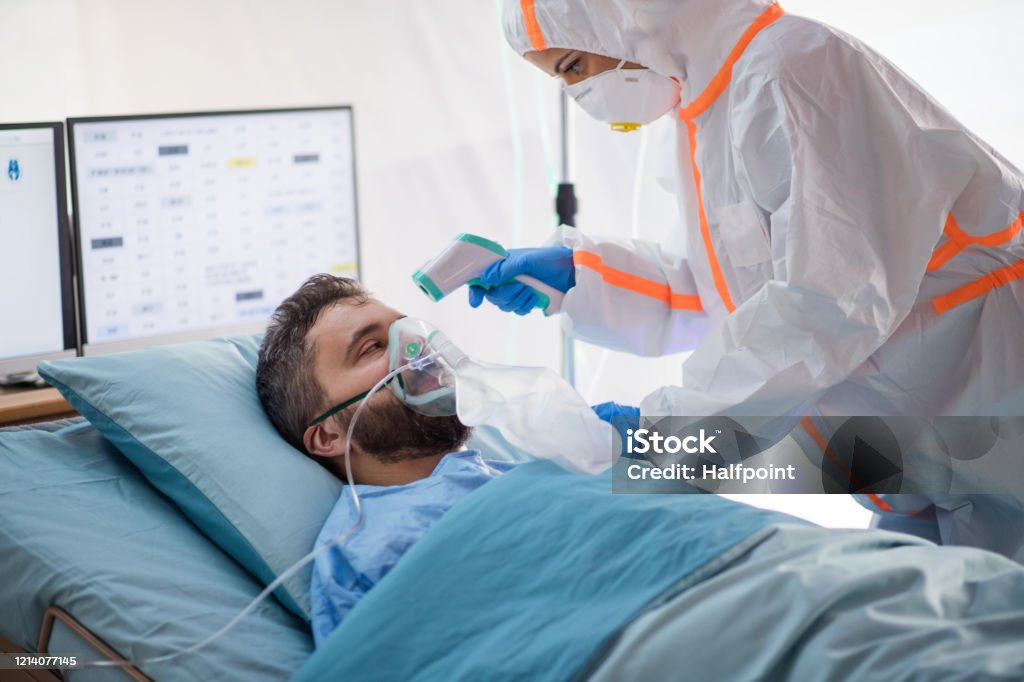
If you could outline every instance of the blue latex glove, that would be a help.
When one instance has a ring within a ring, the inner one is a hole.
[[[629,454],[625,452],[629,429],[637,430],[640,426],[640,408],[611,402],[605,402],[591,407],[599,418],[613,426],[620,436],[623,450],[623,457],[643,459],[641,455]]]
[[[628,423],[630,428],[638,428],[640,420],[641,411],[638,407],[623,405],[613,402],[607,402],[592,406],[592,408],[599,418],[611,424],[614,417],[621,417]]]
[[[490,265],[479,277],[482,283],[491,287],[470,285],[469,304],[476,309],[486,299],[504,311],[526,315],[537,306],[538,298],[533,289],[517,281],[509,281],[518,275],[529,275],[565,293],[575,285],[575,271],[571,249],[563,246],[511,249],[507,257]]]

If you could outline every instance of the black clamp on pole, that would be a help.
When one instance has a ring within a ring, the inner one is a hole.
[[[556,211],[560,225],[566,225],[574,227],[578,208],[578,204],[574,189],[574,184],[569,182],[564,182],[559,184],[555,202]]]

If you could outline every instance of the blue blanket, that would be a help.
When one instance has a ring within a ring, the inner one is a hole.
[[[612,495],[610,476],[589,477],[570,474],[545,461],[524,465],[479,489],[454,508],[425,535],[349,615],[293,678],[297,682],[331,679],[443,680],[480,679],[569,679],[614,641],[616,634],[642,611],[663,602],[722,568],[730,560],[759,542],[760,530],[778,522],[801,523],[791,517],[750,507],[710,495]]]

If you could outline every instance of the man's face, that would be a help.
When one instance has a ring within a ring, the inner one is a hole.
[[[388,333],[390,325],[404,315],[374,299],[361,304],[340,303],[324,311],[307,336],[314,349],[314,375],[326,393],[318,414],[369,390],[388,374]],[[390,391],[382,388],[372,396],[360,416],[353,434],[352,458],[358,481],[372,482],[358,476],[358,468],[368,472],[367,457],[377,464],[397,464],[423,458],[438,457],[461,447],[470,432],[456,417],[427,417],[411,410]],[[315,456],[337,457],[344,454],[345,432],[359,404],[355,403],[318,425],[307,429],[305,440],[307,450]]]
[[[324,410],[369,390],[388,373],[388,332],[390,325],[404,316],[374,298],[360,304],[339,303],[325,310],[307,335],[307,341],[315,348],[313,374],[326,392]]]

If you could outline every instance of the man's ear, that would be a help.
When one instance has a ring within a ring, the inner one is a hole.
[[[345,445],[345,436],[339,432],[333,432],[321,424],[317,424],[307,428],[303,436],[303,443],[307,452],[311,455],[319,457],[334,457],[343,456]]]

